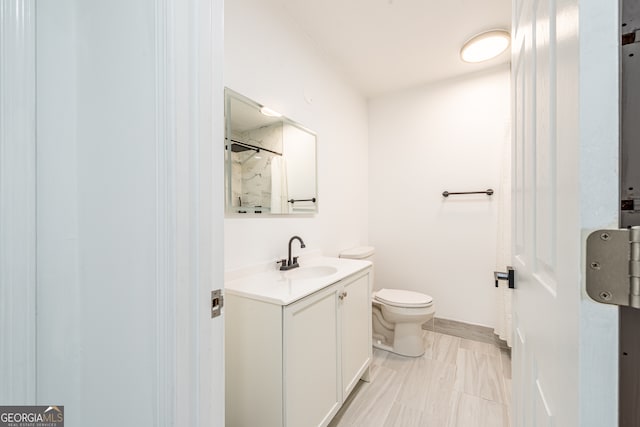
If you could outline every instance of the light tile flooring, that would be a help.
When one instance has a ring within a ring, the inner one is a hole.
[[[426,353],[418,358],[403,357],[374,348],[370,383],[360,382],[329,426],[379,427],[509,427],[509,404],[511,392],[511,378],[510,359],[508,353],[494,345],[424,330]]]

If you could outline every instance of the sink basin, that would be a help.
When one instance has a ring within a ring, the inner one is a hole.
[[[371,262],[367,261],[319,256],[312,255],[307,259],[303,259],[300,267],[285,271],[275,268],[271,262],[255,267],[249,267],[241,272],[229,272],[230,278],[225,281],[225,292],[234,295],[271,303],[282,306],[286,306],[356,273],[371,269]]]
[[[330,266],[310,266],[308,267],[300,267],[293,270],[287,271],[284,275],[287,279],[294,280],[311,279],[315,279],[331,275],[337,273],[337,268]]]

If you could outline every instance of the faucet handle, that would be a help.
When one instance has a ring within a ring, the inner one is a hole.
[[[294,258],[293,256],[292,265],[297,265],[298,263],[298,258],[296,255]]]
[[[276,264],[281,264],[281,267],[283,267],[287,266],[287,259],[282,259],[278,261],[277,260]]]

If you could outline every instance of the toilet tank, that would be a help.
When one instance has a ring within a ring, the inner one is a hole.
[[[374,276],[375,276],[375,267],[374,258],[375,248],[371,246],[360,246],[345,250],[343,250],[339,255],[340,258],[355,259],[371,261],[374,265],[372,267],[371,276],[372,290],[377,291],[378,289]]]
[[[356,247],[342,251],[339,255],[340,258],[356,259],[367,260],[373,262],[374,255],[375,251],[375,248],[371,246],[360,246]]]

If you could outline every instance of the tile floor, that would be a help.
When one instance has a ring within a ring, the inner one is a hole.
[[[392,427],[509,427],[509,401],[511,393],[511,374],[509,353],[494,345],[424,330],[426,353],[419,358],[407,358],[374,348],[370,383],[360,382],[331,423],[329,427]]]

